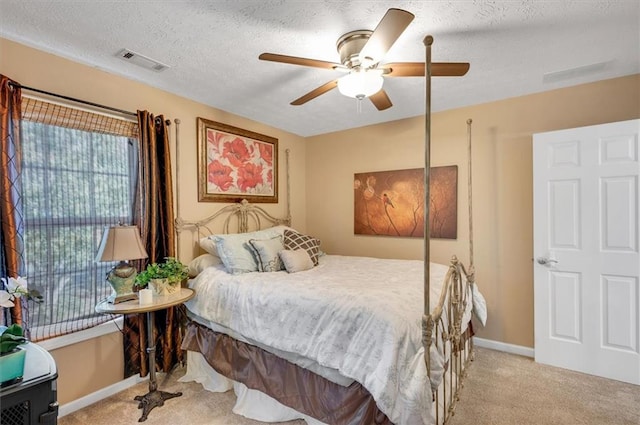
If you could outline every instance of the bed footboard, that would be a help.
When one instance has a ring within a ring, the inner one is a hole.
[[[430,355],[432,345],[445,360],[443,376],[437,388],[433,388],[433,398],[436,420],[436,424],[446,424],[455,413],[455,409],[469,362],[473,360],[473,331],[471,321],[465,318],[465,313],[472,302],[471,290],[474,280],[473,266],[467,271],[462,263],[454,256],[449,267],[437,307],[430,314],[423,317],[423,337],[425,349],[425,359],[428,373],[431,380],[435,379],[432,372],[437,368],[430,363],[437,359]]]

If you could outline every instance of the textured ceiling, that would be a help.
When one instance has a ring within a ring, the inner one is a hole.
[[[386,78],[384,87],[395,106],[385,111],[377,111],[369,101],[364,101],[359,112],[356,100],[342,96],[336,89],[301,106],[288,105],[293,100],[324,83],[343,75],[336,71],[259,61],[258,54],[267,52],[339,62],[335,44],[341,34],[358,29],[374,29],[389,7],[402,8],[417,16],[387,54],[383,62],[424,61],[424,36],[434,35],[433,62],[471,62],[471,69],[465,77],[433,78],[432,109],[438,111],[636,73],[640,73],[640,0],[488,1],[242,1],[206,1],[202,0],[144,1],[0,0],[0,36],[89,65],[303,136],[309,136],[424,114],[424,79],[419,77]],[[138,67],[114,57],[123,47],[171,66],[160,73]]]

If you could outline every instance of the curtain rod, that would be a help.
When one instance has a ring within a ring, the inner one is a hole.
[[[126,115],[137,117],[137,113],[132,112],[99,104],[67,96],[49,92],[42,90],[26,86],[13,82],[9,82],[10,85],[21,89],[35,92],[55,97],[95,107],[120,113]]]

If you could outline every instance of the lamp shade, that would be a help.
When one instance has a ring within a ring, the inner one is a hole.
[[[146,258],[148,255],[142,243],[139,231],[136,226],[114,226],[105,228],[102,239],[95,261],[98,262],[123,261]]]
[[[363,70],[356,69],[351,71],[349,74],[338,79],[338,89],[340,93],[346,96],[361,99],[368,97],[376,93],[382,89],[383,83],[382,70],[375,69]]]

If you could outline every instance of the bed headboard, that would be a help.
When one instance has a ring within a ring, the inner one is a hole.
[[[253,229],[262,229],[265,222],[267,225],[263,227],[268,227],[279,225],[291,226],[291,218],[289,214],[284,218],[279,218],[275,217],[259,206],[254,204],[249,203],[245,198],[238,203],[225,206],[208,217],[201,220],[192,222],[184,220],[180,218],[176,218],[176,229],[178,233],[189,230],[203,236],[215,233],[210,227],[216,219],[220,217],[224,220],[222,223],[222,233],[245,233]],[[231,227],[235,221],[235,228]]]

